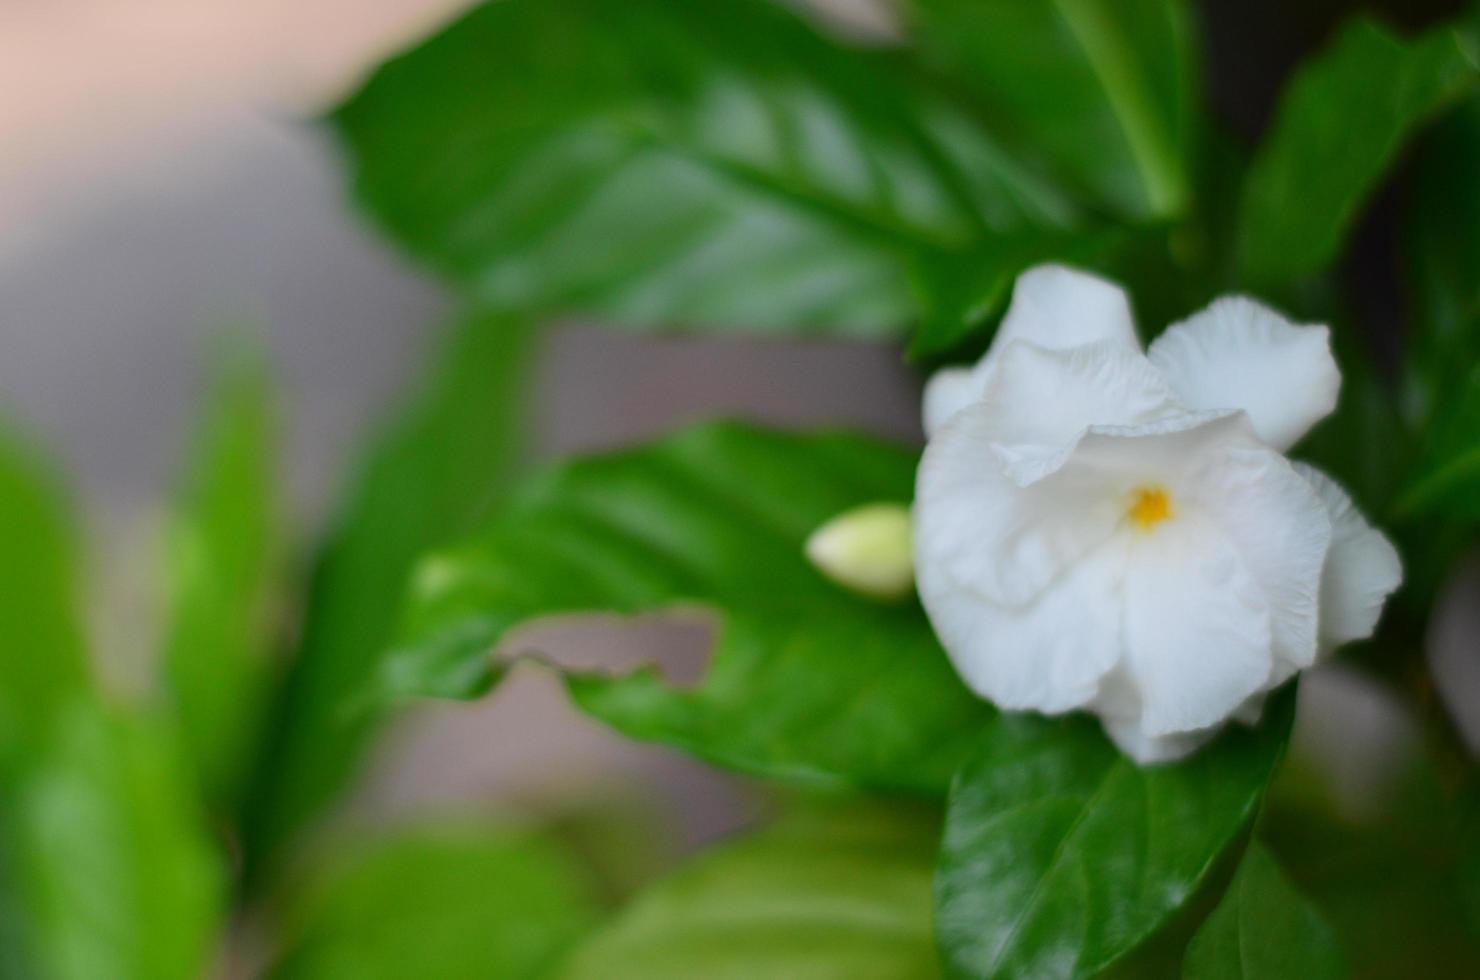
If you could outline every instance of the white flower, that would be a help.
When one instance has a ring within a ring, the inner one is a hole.
[[[1338,644],[1370,635],[1385,600],[1402,578],[1397,553],[1330,478],[1282,454],[1334,407],[1340,380],[1325,326],[1297,326],[1253,300],[1230,296],[1172,327],[1143,354],[1124,293],[1112,283],[1062,267],[1044,266],[1022,274],[994,344],[978,366],[938,372],[925,389],[925,420],[929,443],[919,470],[914,516],[917,589],[956,670],[973,690],[1005,709],[1059,713],[1081,708],[1095,713],[1121,749],[1142,764],[1181,757],[1205,741],[1230,717],[1256,718],[1264,695]]]

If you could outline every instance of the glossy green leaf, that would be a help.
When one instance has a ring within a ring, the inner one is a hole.
[[[972,758],[953,782],[936,884],[937,931],[944,956],[953,973],[968,977],[1091,977],[1138,946],[1186,904],[1253,817],[1287,738],[1293,707],[1293,691],[1287,691],[1270,704],[1265,722],[1254,731],[1236,725],[1186,762],[1143,769],[1118,753],[1092,719],[1003,715],[985,731]]]
[[[907,0],[911,33],[922,53],[984,103],[989,118],[1023,155],[1036,155],[1099,204],[1130,218],[1166,217],[1181,213],[1188,203],[1192,113],[1197,93],[1197,54],[1187,5],[1175,0]]]
[[[270,976],[278,980],[537,980],[550,976],[574,942],[593,926],[598,916],[590,882],[569,856],[538,836],[488,828],[448,827],[426,829],[371,845],[332,864],[292,902],[285,916],[286,949]]]
[[[0,432],[0,639],[0,766],[8,766],[33,748],[37,739],[49,726],[58,709],[88,682],[77,602],[78,552],[63,504],[63,492],[45,467],[11,437]]]
[[[518,458],[522,433],[517,411],[532,332],[524,322],[501,316],[472,316],[455,325],[424,388],[374,446],[349,491],[342,513],[314,569],[300,643],[258,760],[257,781],[246,816],[249,860],[266,859],[296,829],[331,799],[354,770],[373,727],[371,717],[346,711],[346,704],[376,675],[384,648],[392,638],[399,603],[413,561],[426,550],[467,530],[498,493]]]
[[[216,370],[211,398],[193,454],[184,498],[169,530],[171,600],[164,659],[165,681],[185,746],[205,794],[216,803],[229,803],[239,792],[259,724],[269,667],[269,608],[277,530],[276,435],[266,370],[259,358],[241,350],[228,350]]]
[[[1294,888],[1273,856],[1256,841],[1246,851],[1224,897],[1199,930],[1188,947],[1183,975],[1188,980],[1337,980],[1347,975],[1337,937],[1316,909]]]
[[[570,463],[529,482],[475,538],[426,560],[418,570],[405,629],[380,681],[388,694],[469,697],[485,691],[502,669],[489,655],[509,630],[531,620],[564,613],[607,611],[630,614],[701,606],[718,619],[716,650],[703,683],[677,690],[650,667],[624,676],[574,673],[566,681],[578,705],[632,737],[672,744],[714,762],[767,776],[941,793],[990,710],[961,686],[917,604],[889,605],[862,599],[831,583],[803,557],[804,539],[826,520],[864,503],[910,500],[916,455],[900,447],[850,435],[790,435],[725,423],[690,429],[647,448]]]
[[[562,980],[737,980],[772,977],[793,980],[925,980],[940,976],[930,928],[930,870],[939,828],[935,816],[894,809],[790,818],[777,826],[724,845],[650,888],[578,951]]]
[[[1255,285],[1278,283],[1319,272],[1336,257],[1355,216],[1414,132],[1473,85],[1477,77],[1474,40],[1453,28],[1442,28],[1408,41],[1372,21],[1361,18],[1343,30],[1329,48],[1302,67],[1281,100],[1273,126],[1248,175],[1240,218],[1239,266],[1243,279]]]
[[[581,312],[637,326],[715,326],[879,336],[899,333],[916,311],[905,273],[908,257],[1069,219],[1074,211],[1061,196],[1017,166],[966,108],[931,87],[894,54],[847,45],[822,35],[799,16],[768,0],[504,0],[479,6],[451,27],[386,65],[331,118],[354,166],[359,199],[402,246],[498,307]]]
[[[203,814],[198,811],[184,762],[175,750],[170,731],[147,720],[111,711],[84,694],[61,711],[51,732],[32,746],[33,756],[7,797],[4,820],[35,975],[50,980],[192,980],[207,973],[225,909],[221,859],[206,836]]]

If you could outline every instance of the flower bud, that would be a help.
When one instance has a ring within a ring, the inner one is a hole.
[[[914,583],[912,555],[912,523],[908,506],[892,503],[877,503],[857,507],[832,518],[812,533],[805,545],[806,556],[825,575],[837,584],[868,597],[884,601],[900,601],[911,593]]]

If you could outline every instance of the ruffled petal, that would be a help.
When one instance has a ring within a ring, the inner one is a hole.
[[[1130,550],[1124,589],[1127,674],[1140,701],[1140,733],[1150,738],[1197,731],[1222,723],[1252,694],[1263,688],[1271,670],[1269,602],[1230,541],[1213,524],[1194,515],[1183,515],[1136,537]]]
[[[1269,605],[1275,669],[1269,683],[1275,684],[1315,662],[1320,615],[1321,580],[1332,540],[1331,522],[1317,494],[1286,459],[1264,446],[1232,443],[1204,455],[1180,493],[1188,506],[1204,515],[1224,533]]]
[[[1115,341],[1102,341],[1058,351],[1017,340],[1003,348],[995,370],[975,410],[991,428],[993,441],[1011,446],[1067,447],[1092,426],[1137,426],[1183,413],[1175,395],[1157,370],[1140,352]]]
[[[1083,706],[1096,696],[1099,680],[1121,657],[1119,589],[1124,567],[1125,549],[1112,540],[1075,564],[1073,570],[1027,606],[1014,609],[1000,606],[961,586],[942,567],[922,565],[916,586],[937,634],[963,680],[974,691],[1004,709],[1059,713]]]
[[[1220,298],[1202,311],[1173,326],[1151,344],[1148,355],[1187,406],[1194,409],[1240,409],[1246,411],[1261,440],[1282,451],[1293,445],[1317,422],[1334,410],[1341,376],[1331,352],[1329,330],[1324,325],[1297,326],[1269,308],[1245,297],[1236,296]]]
[[[1025,341],[1046,349],[1059,350],[1106,340],[1140,351],[1128,299],[1121,288],[1099,277],[1058,265],[1042,265],[1023,272],[1015,282],[1012,300],[989,350],[973,368],[944,368],[931,377],[924,392],[923,428],[931,437],[957,413],[977,401],[993,376],[999,356],[1013,341]]]
[[[1141,729],[1139,722],[1105,718],[1102,725],[1107,735],[1122,753],[1140,765],[1145,766],[1174,762],[1190,755],[1213,738],[1221,730],[1217,726],[1199,731],[1161,736],[1150,736]]]
[[[1012,298],[993,343],[993,348],[1001,349],[1013,341],[1021,340],[1052,349],[1063,349],[1103,341],[1117,342],[1138,351],[1140,346],[1129,301],[1124,291],[1117,285],[1093,274],[1056,264],[1043,264],[1021,273],[1015,282]]]
[[[1387,598],[1402,582],[1401,558],[1392,543],[1366,520],[1343,489],[1321,471],[1302,463],[1294,463],[1295,469],[1314,489],[1329,516],[1332,527],[1332,541],[1321,578],[1319,634],[1322,648],[1327,650],[1371,636]]]
[[[1020,606],[1032,601],[1044,588],[1113,534],[1122,512],[1115,495],[1098,484],[1095,472],[1075,470],[1060,479],[1051,474],[1028,488],[1013,481],[996,453],[997,420],[981,404],[961,413],[929,442],[918,470],[914,510],[916,568],[942,568],[956,584],[986,600],[1005,606]]]

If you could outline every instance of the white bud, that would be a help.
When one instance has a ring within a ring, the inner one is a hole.
[[[909,508],[901,504],[877,503],[857,507],[832,518],[812,533],[805,545],[806,556],[824,575],[841,586],[875,599],[890,601],[901,600],[910,594],[914,585],[912,553],[912,523]]]

